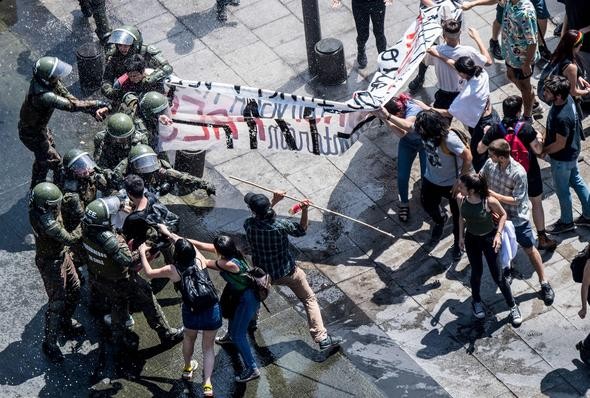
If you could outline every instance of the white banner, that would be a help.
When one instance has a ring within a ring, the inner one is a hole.
[[[352,99],[344,103],[255,88],[220,83],[189,81],[173,77],[167,84],[173,97],[172,110],[174,124],[169,127],[160,126],[160,141],[163,150],[227,148],[288,150],[307,152],[319,155],[340,155],[357,140],[363,126],[369,119],[369,112],[377,109],[398,93],[423,58],[427,50],[441,33],[440,18],[459,18],[460,10],[452,0],[440,0],[437,6],[421,10],[418,17],[394,45],[379,55],[379,68],[366,91],[355,92]]]

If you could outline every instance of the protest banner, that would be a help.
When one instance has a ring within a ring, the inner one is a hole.
[[[452,0],[439,0],[437,6],[421,9],[418,17],[395,44],[379,55],[379,69],[366,90],[355,92],[348,102],[339,102],[243,86],[209,82],[191,81],[173,77],[167,84],[172,101],[173,126],[160,126],[160,142],[163,150],[228,148],[282,150],[300,151],[321,155],[340,155],[355,143],[364,126],[374,126],[378,124],[370,114],[396,95],[418,66],[427,50],[441,33],[440,18],[457,18],[461,11]]]

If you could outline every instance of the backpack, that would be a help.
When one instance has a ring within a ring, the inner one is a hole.
[[[469,151],[470,148],[470,138],[464,131],[456,129],[452,129],[448,131],[450,132],[451,131],[455,133],[463,144]],[[455,154],[450,151],[447,146],[446,141],[445,139],[441,139],[440,145],[441,151],[447,155],[455,156]]]
[[[549,105],[549,103],[544,97],[544,89],[545,79],[551,76],[557,75],[561,75],[561,62],[555,63],[549,62],[543,69],[538,80],[537,89],[537,97],[545,103]]]
[[[249,266],[247,273],[248,277],[250,280],[250,287],[253,289],[255,297],[262,303],[268,296],[271,284],[271,280],[270,277],[262,268]]]
[[[189,267],[181,273],[180,289],[183,301],[184,304],[190,308],[191,312],[195,312],[204,309],[209,308],[219,302],[218,294],[214,285],[210,278],[206,269],[199,269],[196,264]]]
[[[521,140],[518,136],[519,133],[522,129],[526,122],[521,121],[516,123],[515,127],[507,129],[503,122],[498,123],[498,127],[503,134],[505,140],[509,143],[511,150],[511,157],[516,161],[523,166],[523,167],[527,173],[530,167],[530,162],[529,151]]]

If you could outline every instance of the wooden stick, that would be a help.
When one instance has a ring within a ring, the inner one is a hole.
[[[315,205],[312,202],[309,206],[317,209],[321,211],[333,214],[362,225],[366,227],[370,228],[378,232],[391,238],[395,239],[397,238],[393,235],[376,227],[351,217],[335,211]],[[268,192],[274,193],[275,191],[255,183],[230,175],[230,178],[244,183],[258,188]],[[286,194],[283,196],[297,202],[301,202],[302,200]]]

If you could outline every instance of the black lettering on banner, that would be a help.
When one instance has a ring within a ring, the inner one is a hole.
[[[381,53],[381,59],[384,61],[390,61],[397,62],[397,58],[399,55],[399,49],[398,51],[395,47],[390,49],[389,49]]]
[[[242,98],[243,97],[234,96],[232,105],[230,106],[229,111],[230,114],[240,114],[244,115],[246,106],[246,99]],[[239,103],[240,110],[234,112],[234,106],[235,108],[237,103]]]
[[[297,149],[297,144],[296,146],[295,140],[290,130],[288,125],[284,120],[280,119],[275,119],[275,121],[281,132],[288,149],[293,150]]]
[[[249,129],[249,133],[250,149],[257,149],[258,147],[257,143],[258,129],[257,124],[255,118],[261,118],[258,109],[258,102],[252,98],[247,99],[247,104],[244,110],[243,115],[245,118],[246,123]]]
[[[282,120],[285,113],[286,109],[290,106],[287,104],[283,104],[277,103],[276,106],[276,117]]]
[[[263,97],[262,89],[258,89],[258,95],[259,99],[261,97]]]
[[[267,97],[270,99],[271,99],[276,97],[280,94],[276,91],[271,95]]]
[[[231,130],[228,126],[224,125],[223,127],[224,133],[225,131],[226,144],[226,148],[229,149],[233,149],[234,147],[234,143],[232,135]]]
[[[240,85],[234,85],[234,91],[238,94],[240,93],[241,87]]]
[[[213,89],[212,88],[212,82],[205,82],[204,84],[207,88],[209,90]]]
[[[312,116],[314,112],[314,109],[310,107],[306,107],[304,110],[304,118],[307,119],[310,127],[310,134],[312,146],[311,153],[318,155],[320,154],[320,146],[319,142],[320,138],[318,133],[316,120]],[[309,151],[309,146],[308,149]]]

